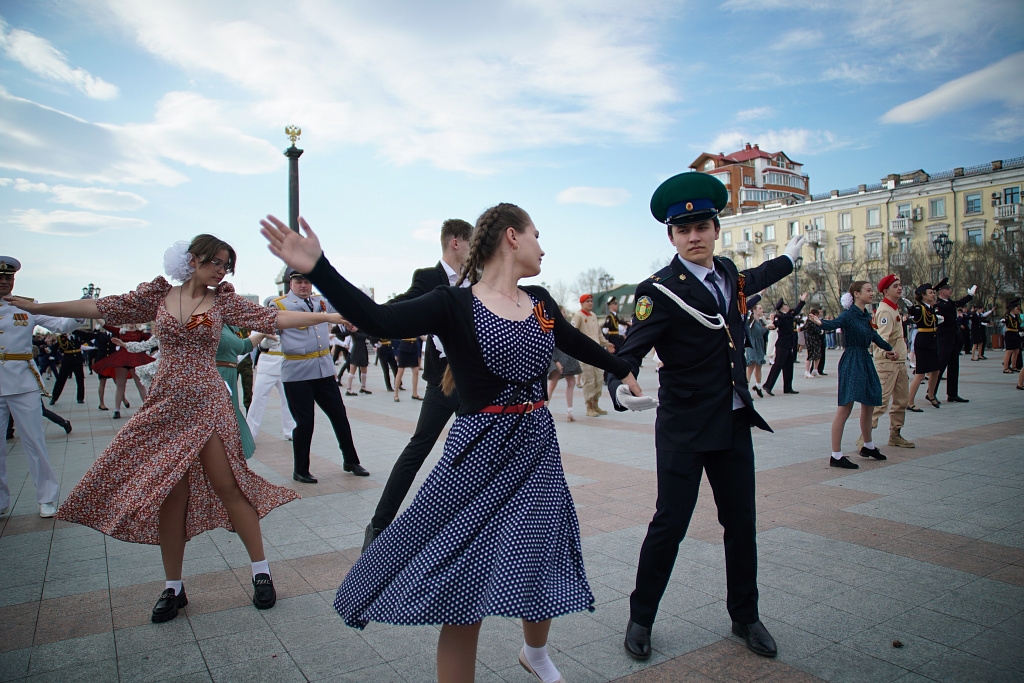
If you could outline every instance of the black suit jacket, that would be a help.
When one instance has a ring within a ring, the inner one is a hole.
[[[434,267],[424,268],[414,271],[410,288],[405,292],[388,301],[386,305],[415,299],[427,293],[440,286],[446,287],[450,286],[448,275],[440,261]],[[444,372],[447,367],[447,360],[440,357],[440,352],[436,349],[432,335],[427,339],[427,347],[424,359],[423,377],[426,382],[437,385],[441,383]]]
[[[787,313],[783,313],[779,312],[776,316],[774,324],[780,338],[791,337],[795,334],[795,317],[800,314],[804,306],[805,302],[801,300]]]
[[[653,346],[664,365],[660,371],[659,405],[656,423],[656,446],[660,449],[688,452],[724,450],[732,447],[732,404],[734,389],[745,404],[750,423],[769,432],[771,428],[754,409],[747,386],[743,345],[745,337],[744,322],[739,313],[737,301],[738,270],[731,260],[716,257],[715,262],[728,280],[731,292],[727,320],[729,332],[706,328],[653,285],[661,284],[699,311],[712,315],[718,313],[718,305],[709,290],[675,257],[669,265],[638,285],[635,295],[636,305],[640,305],[644,296],[652,301],[651,314],[644,320],[635,317],[629,334],[618,355],[629,363],[635,375],[639,375],[642,360]],[[745,271],[744,291],[751,294],[761,291],[790,273],[794,266],[788,257],[782,256]],[[619,381],[610,381],[609,387],[613,400]]]
[[[963,306],[972,300],[973,296],[968,295],[957,301],[938,299],[934,307],[934,312],[945,317],[937,326],[936,334],[938,343],[942,345],[962,345],[964,340],[959,327],[957,309]]]

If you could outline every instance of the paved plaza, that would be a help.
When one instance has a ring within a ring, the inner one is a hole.
[[[566,475],[578,510],[588,577],[597,599],[596,610],[555,619],[549,639],[553,658],[569,683],[608,681],[866,681],[1024,681],[1024,392],[1014,391],[1015,376],[1002,375],[994,350],[988,362],[962,362],[961,394],[972,402],[932,409],[918,393],[922,414],[908,414],[904,436],[918,444],[912,451],[885,447],[888,418],[875,433],[888,462],[867,462],[854,452],[856,414],[847,427],[844,449],[862,467],[855,472],[827,467],[829,425],[835,412],[837,352],[829,352],[829,377],[805,381],[798,365],[797,394],[756,401],[775,433],[756,432],[760,606],[762,619],[779,644],[777,660],[760,659],[730,635],[721,532],[707,480],[653,631],[653,656],[643,664],[626,657],[622,644],[639,551],[655,503],[654,411],[565,421],[564,384],[553,402]],[[237,536],[222,530],[203,534],[187,545],[184,580],[190,603],[170,624],[150,624],[150,610],[164,587],[158,547],[121,543],[90,529],[40,518],[20,440],[8,441],[8,472],[14,507],[0,522],[0,681],[307,681],[433,681],[437,628],[372,624],[363,632],[346,627],[331,607],[336,589],[359,554],[363,533],[394,461],[412,433],[420,405],[406,393],[394,404],[376,368],[371,368],[371,396],[345,398],[356,444],[370,478],[346,475],[326,417],[319,415],[311,469],[321,483],[307,486],[291,481],[291,445],[280,437],[279,407],[272,398],[250,467],[273,483],[294,487],[304,498],[271,512],[262,525],[279,599],[276,608],[261,612],[251,607],[249,561]],[[54,409],[74,423],[71,435],[47,421],[47,444],[65,496],[124,423],[97,409],[96,377],[89,376],[86,404],[77,405],[70,385]],[[482,628],[476,680],[528,683],[533,680],[517,663],[522,631],[513,619],[488,618]],[[639,381],[650,392],[657,380],[648,364]],[[416,485],[438,458],[437,446]],[[583,414],[582,394],[576,392],[577,415]]]

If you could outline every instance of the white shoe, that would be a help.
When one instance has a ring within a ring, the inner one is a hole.
[[[811,373],[805,372],[804,374],[805,378],[809,379],[813,379],[814,377]]]
[[[55,516],[57,511],[57,507],[52,503],[44,503],[40,505],[40,514],[39,512],[41,518],[51,518]]]

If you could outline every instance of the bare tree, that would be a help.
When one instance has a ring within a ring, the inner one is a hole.
[[[575,285],[575,293],[577,296],[588,293],[595,293],[609,290],[615,287],[614,279],[603,267],[589,269],[578,276]]]
[[[845,260],[841,260],[837,254],[831,254],[821,261],[805,262],[801,276],[801,282],[806,277],[813,285],[813,289],[806,287],[802,289],[819,292],[823,304],[828,306],[830,310],[838,310],[841,296],[846,292],[853,281],[860,277],[866,277],[865,260],[861,257]]]
[[[560,279],[552,283],[541,282],[541,286],[547,290],[558,304],[564,308],[569,308],[572,299],[569,285],[565,281]]]

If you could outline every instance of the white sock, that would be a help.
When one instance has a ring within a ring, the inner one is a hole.
[[[863,448],[871,450],[875,448],[875,445],[873,441],[869,441],[871,442],[865,442]]]
[[[251,566],[252,570],[253,578],[255,578],[257,574],[264,573],[270,575],[269,562],[266,560],[256,562],[252,562]]]
[[[174,589],[176,595],[180,595],[182,588],[182,581],[180,580],[172,581],[168,579],[165,583],[165,589]]]
[[[830,456],[834,459],[839,460],[843,457],[843,453],[841,452],[832,452]]]
[[[547,647],[546,645],[539,648],[534,648],[524,643],[524,651],[526,660],[537,675],[546,683],[554,683],[561,678],[560,673],[548,656]]]

